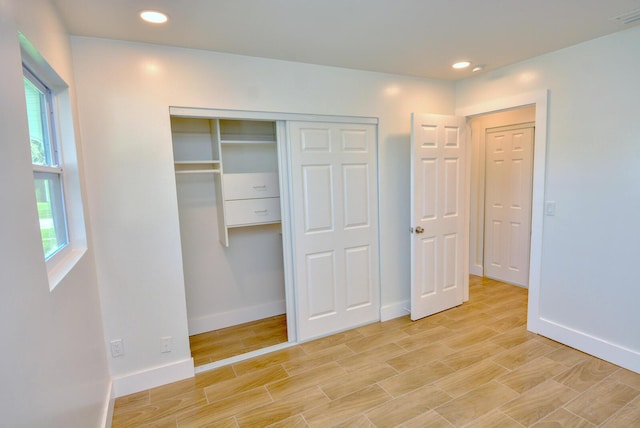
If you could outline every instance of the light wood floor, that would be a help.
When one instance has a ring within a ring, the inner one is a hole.
[[[261,320],[192,336],[189,338],[191,351],[195,366],[199,366],[271,346],[288,341],[286,321],[286,315],[280,315]]]
[[[200,374],[194,378],[120,398],[115,403],[113,427],[328,427],[333,426],[352,427],[520,427],[525,426],[548,427],[640,427],[640,375],[603,361],[526,331],[526,290],[487,279],[471,277],[471,300],[463,305],[416,322],[405,317],[359,328],[260,357]]]

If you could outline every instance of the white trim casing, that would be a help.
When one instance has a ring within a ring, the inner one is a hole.
[[[548,91],[543,90],[490,101],[477,105],[456,109],[456,115],[471,116],[490,113],[526,106],[535,105],[536,110],[535,123],[536,129],[534,147],[534,158],[531,227],[531,246],[529,280],[528,311],[527,327],[531,332],[539,333],[541,329],[541,324],[539,306],[542,248],[546,167],[547,127]]]

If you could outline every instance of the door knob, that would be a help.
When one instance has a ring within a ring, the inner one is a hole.
[[[415,233],[418,234],[420,234],[424,232],[424,230],[421,226],[417,226],[415,229]]]

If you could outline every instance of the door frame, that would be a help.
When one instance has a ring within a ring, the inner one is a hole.
[[[529,276],[527,326],[528,330],[536,333],[540,332],[542,324],[539,309],[540,286],[544,216],[544,208],[546,164],[548,106],[548,89],[489,100],[483,103],[457,108],[455,112],[457,116],[473,117],[528,106],[535,106],[535,122],[533,180],[531,215],[531,235],[529,269]],[[470,213],[470,199],[469,196],[466,200],[466,212]],[[465,292],[465,300],[468,300],[468,286]],[[467,234],[466,249],[469,245]],[[466,168],[470,172],[470,163]]]

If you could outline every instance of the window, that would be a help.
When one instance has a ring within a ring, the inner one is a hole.
[[[73,116],[72,101],[68,84],[45,59],[24,35],[19,33],[20,47],[23,66],[23,86],[25,93],[28,129],[24,129],[24,145],[30,144],[31,161],[34,183],[34,210],[30,215],[35,215],[37,206],[38,223],[34,222],[34,228],[39,226],[41,242],[30,242],[34,246],[42,245],[44,256],[42,262],[46,267],[50,291],[53,291],[74,268],[87,252],[87,240],[85,224],[79,161],[78,160]],[[25,159],[24,167],[29,169],[28,159]]]
[[[24,87],[26,99],[32,163],[41,236],[45,260],[49,259],[69,244],[64,197],[63,184],[64,173],[61,154],[58,145],[52,93],[49,87],[31,72],[28,68],[24,67]]]

